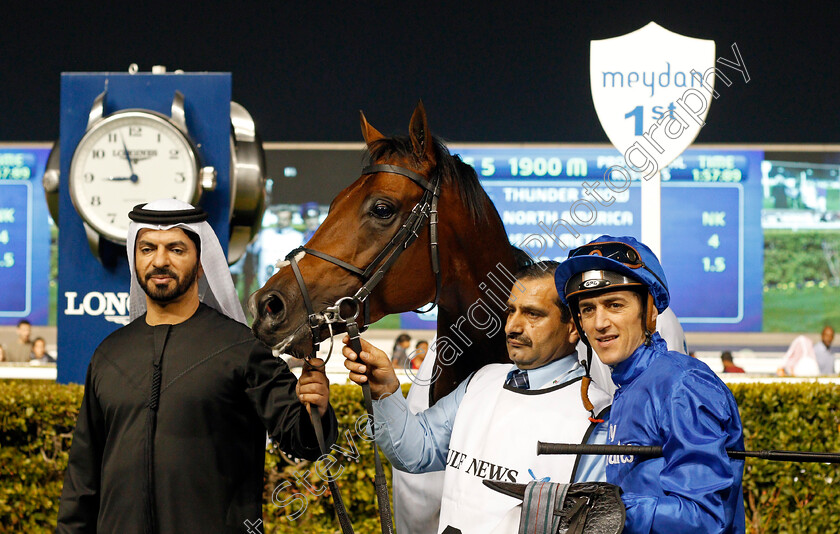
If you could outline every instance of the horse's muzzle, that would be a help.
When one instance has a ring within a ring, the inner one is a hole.
[[[252,329],[256,337],[269,346],[274,346],[288,335],[289,326],[286,322],[288,307],[285,299],[279,291],[261,289],[252,294],[249,298],[248,303],[249,312],[254,318]]]

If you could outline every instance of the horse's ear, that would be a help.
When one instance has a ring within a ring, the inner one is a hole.
[[[360,120],[363,137],[367,145],[370,146],[374,142],[385,137],[379,131],[369,124],[365,117],[363,112],[360,109]]]
[[[422,101],[420,99],[412,115],[409,128],[410,137],[415,155],[419,158],[425,158],[430,161],[434,161],[434,150],[432,138],[428,125],[426,114]]]

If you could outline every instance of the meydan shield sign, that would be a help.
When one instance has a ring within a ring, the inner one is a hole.
[[[676,159],[694,140],[703,126],[713,97],[720,96],[714,91],[715,73],[715,41],[691,38],[676,34],[652,22],[642,28],[623,36],[590,42],[590,83],[594,105],[600,122],[611,142],[623,155],[626,168],[617,168],[628,179],[628,169],[636,172],[643,178],[641,191],[642,213],[641,223],[642,239],[661,259],[661,222],[660,171]]]
[[[591,42],[590,79],[593,101],[599,119],[612,144],[625,156],[626,163],[646,176],[665,167],[683,152],[697,136],[705,122],[714,90],[715,43],[711,40],[697,39],[678,35],[652,22],[642,28],[623,36]]]

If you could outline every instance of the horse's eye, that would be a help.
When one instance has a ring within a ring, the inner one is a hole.
[[[371,211],[371,214],[376,217],[382,219],[387,219],[393,216],[394,212],[393,208],[387,204],[381,202],[374,205]]]

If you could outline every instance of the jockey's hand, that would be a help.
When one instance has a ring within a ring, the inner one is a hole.
[[[329,381],[325,373],[323,366],[324,362],[317,358],[315,358],[304,364],[302,373],[297,383],[296,392],[301,403],[305,405],[308,411],[310,411],[310,405],[318,406],[321,416],[327,412],[329,404]],[[314,364],[319,367],[310,366],[310,362]]]
[[[349,345],[349,336],[345,335],[342,341],[345,345],[341,351],[346,358],[344,365],[350,371],[349,376],[350,380],[360,385],[366,382],[370,383],[371,392],[373,399],[380,399],[399,391],[400,383],[395,373],[389,357],[381,350],[375,347],[365,340],[360,338],[362,349],[361,355],[357,355]]]

